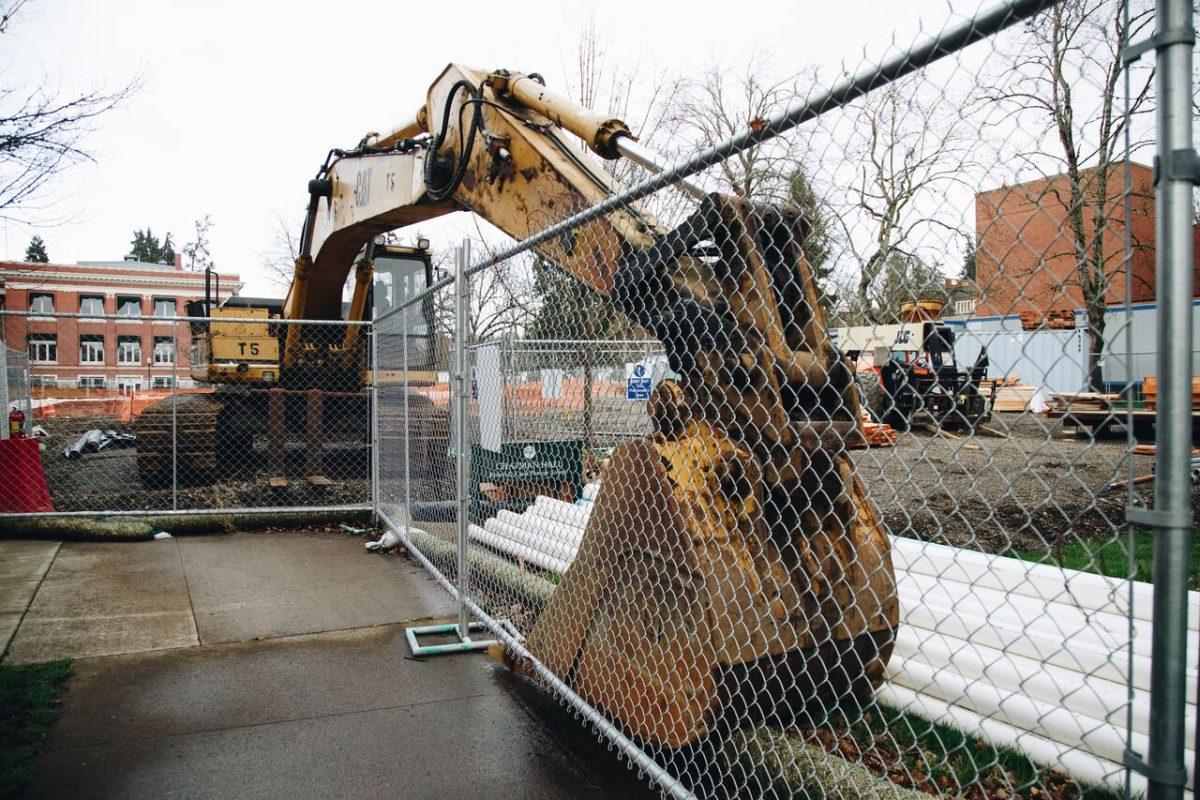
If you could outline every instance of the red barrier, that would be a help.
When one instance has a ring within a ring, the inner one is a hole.
[[[45,479],[39,448],[39,440],[32,438],[0,439],[0,512],[37,512],[54,510]]]

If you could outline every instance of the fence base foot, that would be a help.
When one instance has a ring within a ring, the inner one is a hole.
[[[474,639],[469,636],[463,637],[458,634],[458,625],[454,623],[436,625],[409,627],[404,630],[412,655],[418,657],[459,653],[487,649],[498,641],[494,639]],[[418,637],[424,635],[446,634],[453,633],[457,635],[458,641],[453,643],[433,645],[419,645]],[[487,629],[483,622],[472,622],[469,626],[470,631]]]

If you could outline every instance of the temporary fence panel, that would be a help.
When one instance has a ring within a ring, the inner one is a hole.
[[[1146,5],[1013,2],[934,28],[928,38],[833,80],[727,83],[723,74],[683,82],[660,126],[609,148],[633,161],[598,161],[565,132],[530,123],[600,191],[535,210],[520,242],[480,241],[459,250],[457,275],[413,303],[470,309],[446,330],[466,369],[448,368],[452,407],[462,414],[438,503],[422,507],[412,479],[390,485],[387,476],[413,459],[414,446],[380,447],[380,517],[501,644],[501,660],[557,696],[671,796],[892,796],[909,792],[972,797],[1177,796],[1194,761],[1197,599],[1162,560],[1162,541],[1178,550],[1182,510],[1160,517],[1137,510],[1193,496],[1188,471],[1162,473],[1181,445],[1166,442],[1160,396],[1114,393],[1174,329],[1186,354],[1196,346],[1175,307],[1163,312],[1152,344],[1134,343],[1131,304],[1154,290],[1153,207],[1149,111],[1163,90],[1144,91],[1152,70],[1122,55],[1165,23]],[[488,142],[522,110],[493,92],[499,78],[475,97]],[[1048,96],[1060,80],[1074,81],[1067,153]],[[452,201],[515,230],[474,183]],[[942,314],[967,307],[981,320],[1015,320],[1005,331]],[[494,163],[498,196],[520,191],[521,163],[511,185]],[[717,107],[736,92],[749,96],[750,115]],[[1095,59],[1116,63],[1122,80],[1108,82]],[[400,406],[381,395],[379,420],[394,418]],[[375,334],[405,326],[395,311]],[[1074,58],[1068,78],[1052,66]],[[669,164],[650,147],[681,155]],[[402,364],[395,345],[378,350]]]
[[[29,421],[39,427],[42,470],[54,513],[83,514],[294,510],[298,508],[371,508],[371,422],[367,326],[339,323],[291,324],[268,318],[266,310],[225,309],[223,317],[151,317],[60,312],[2,312],[6,341],[25,346],[32,386]],[[281,361],[290,330],[295,332],[296,361],[282,378]]]

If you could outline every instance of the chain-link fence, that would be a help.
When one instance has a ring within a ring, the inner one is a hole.
[[[379,385],[379,514],[498,642],[497,657],[555,694],[667,793],[681,797],[941,796],[985,798],[1180,796],[1194,766],[1200,577],[1191,545],[1196,433],[1190,172],[1145,166],[1159,153],[1192,147],[1176,118],[1191,100],[1189,5],[1105,3],[1012,2],[969,18],[957,17],[838,76],[770,86],[685,84],[675,124],[643,137],[673,161],[618,136],[615,151],[660,174],[640,177],[619,161],[601,162],[517,102],[513,75],[453,87],[445,105],[474,102],[491,159],[487,189],[465,184],[456,200],[522,239],[463,243],[455,276],[377,322],[379,373],[399,375],[399,386]],[[521,193],[525,153],[497,154],[511,116],[566,155],[570,200],[536,205]],[[422,308],[446,310],[436,379],[416,380],[406,332],[436,320]],[[1157,73],[1132,46],[1160,30]],[[530,217],[517,224],[496,209],[510,191]],[[740,90],[750,103],[717,107]]]
[[[2,318],[8,346],[22,346],[28,365],[29,404],[26,435],[36,438],[41,462],[8,463],[4,479],[13,496],[41,498],[2,509],[6,512],[87,514],[289,510],[304,508],[367,508],[371,501],[371,416],[368,361],[369,326],[340,323],[291,324],[235,306],[214,317],[152,317],[94,314],[7,311]],[[281,380],[281,356],[290,330],[296,332],[295,361]]]

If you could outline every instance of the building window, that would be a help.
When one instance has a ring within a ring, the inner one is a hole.
[[[165,298],[155,298],[153,302],[153,315],[156,317],[172,317],[176,316],[176,303],[175,299]]]
[[[34,388],[57,388],[57,376],[53,375],[30,375],[30,386]]]
[[[124,317],[136,317],[141,315],[141,297],[119,296],[117,299],[117,315]]]
[[[116,387],[121,394],[129,394],[141,389],[143,384],[143,379],[139,376],[118,376],[116,379]]]
[[[106,385],[104,376],[79,376],[77,380],[78,388],[91,389],[103,389]]]
[[[958,300],[954,302],[954,313],[960,315],[970,314],[974,312],[977,304],[977,299],[971,298],[973,299]]]
[[[157,389],[168,388],[173,388],[174,384],[174,378],[171,376],[153,376],[151,387]]]
[[[141,341],[139,337],[135,336],[118,336],[118,344],[117,359],[119,364],[141,364]]]
[[[80,337],[79,349],[80,357],[80,363],[87,364],[100,364],[104,363],[104,337],[100,335],[85,335]]]
[[[55,334],[29,334],[27,338],[28,354],[31,362],[40,363],[57,363],[57,338]]]
[[[154,342],[153,359],[155,364],[170,365],[175,363],[175,340],[171,337],[155,337]]]
[[[103,316],[104,312],[104,296],[82,295],[80,301],[79,313],[84,315],[93,316]]]
[[[36,314],[52,314],[54,311],[54,305],[53,294],[31,294],[30,299],[29,312]]]

